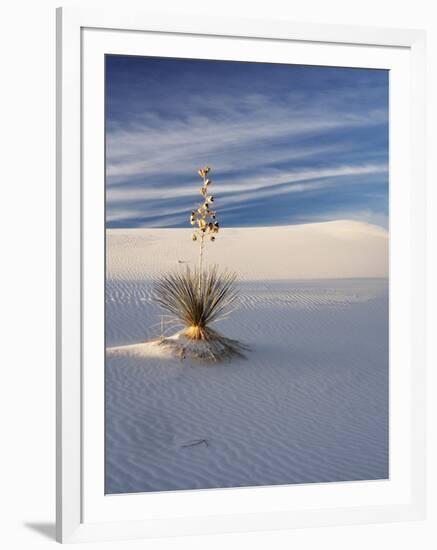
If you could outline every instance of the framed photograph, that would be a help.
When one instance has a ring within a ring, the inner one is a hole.
[[[425,486],[424,457],[424,191],[424,35],[422,31],[301,24],[294,22],[160,16],[155,14],[61,8],[57,13],[58,346],[57,387],[57,528],[60,543],[419,519],[424,516]]]

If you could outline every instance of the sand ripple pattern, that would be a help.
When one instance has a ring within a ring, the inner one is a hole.
[[[145,358],[130,351],[108,351],[106,369],[107,384],[106,405],[106,492],[113,493],[177,490],[372,479],[383,479],[388,477],[388,285],[385,279],[246,281],[241,284],[241,304],[238,310],[218,328],[248,344],[252,348],[246,360],[208,366],[162,357]],[[141,279],[110,276],[107,286],[107,348],[138,343],[159,333],[159,311],[152,301],[153,273]]]

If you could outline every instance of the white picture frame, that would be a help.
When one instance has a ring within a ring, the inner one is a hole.
[[[419,519],[424,517],[425,495],[424,435],[425,355],[424,333],[425,301],[424,287],[425,209],[425,89],[424,82],[425,36],[423,31],[308,24],[285,21],[172,16],[107,9],[58,8],[57,13],[57,427],[57,541],[66,542],[113,540],[187,534],[196,534]],[[270,488],[231,489],[195,492],[194,497],[174,493],[147,495],[108,497],[102,493],[103,481],[103,391],[101,370],[87,367],[93,358],[98,361],[103,348],[84,346],[84,334],[89,330],[84,323],[84,308],[96,331],[91,341],[99,342],[102,320],[103,294],[92,304],[89,299],[101,283],[102,254],[101,225],[104,209],[101,183],[104,179],[102,64],[105,53],[143,53],[144,37],[148,37],[147,46],[156,54],[171,56],[177,42],[181,52],[201,46],[202,58],[219,58],[224,55],[243,60],[268,60],[273,56],[301,55],[302,62],[387,68],[393,71],[390,119],[391,144],[390,181],[400,182],[390,196],[391,228],[391,295],[390,314],[395,326],[390,341],[390,362],[400,366],[391,372],[390,397],[390,448],[396,450],[389,482],[366,482]]]

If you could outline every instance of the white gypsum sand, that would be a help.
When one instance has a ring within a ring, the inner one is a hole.
[[[238,272],[241,296],[239,308],[227,319],[216,325],[220,332],[251,347],[246,358],[216,364],[175,358],[168,348],[146,341],[161,335],[161,312],[152,299],[152,286],[162,273],[196,265],[198,248],[190,240],[190,229],[116,229],[107,231],[106,338],[107,342],[106,381],[106,492],[114,493],[318,482],[388,478],[388,235],[384,229],[359,222],[338,221],[287,227],[224,229],[206,251],[205,261]],[[163,324],[163,331],[177,340],[177,329]]]

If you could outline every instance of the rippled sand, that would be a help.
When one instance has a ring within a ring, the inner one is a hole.
[[[111,230],[108,240],[106,406],[106,492],[113,493],[283,484],[388,478],[388,284],[385,278],[387,234],[361,223],[358,232],[341,229],[340,236],[325,224],[317,224],[324,231],[324,250],[341,264],[353,240],[366,266],[366,277],[359,277],[359,265],[353,278],[346,278],[339,266],[324,266],[320,258],[314,258],[315,272],[324,271],[337,278],[301,279],[286,277],[285,268],[292,276],[302,235],[288,234],[288,254],[294,258],[282,259],[281,270],[262,264],[261,256],[273,263],[276,251],[263,249],[263,230],[239,230],[238,245],[252,248],[253,260],[237,262],[235,248],[222,246],[220,264],[240,272],[241,302],[238,311],[216,328],[250,346],[247,359],[211,365],[171,357],[166,351],[144,341],[161,333],[160,313],[150,297],[153,283],[162,271],[182,268],[196,259],[191,241],[185,244],[186,230]],[[304,235],[306,244],[315,255],[318,239]],[[217,262],[219,249],[210,247],[208,254]],[[310,277],[299,267],[302,277]]]

